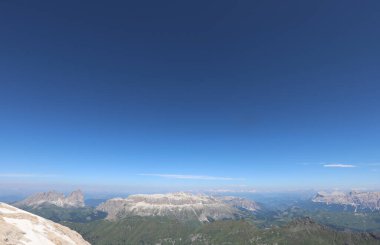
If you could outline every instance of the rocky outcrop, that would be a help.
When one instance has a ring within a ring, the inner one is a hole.
[[[58,244],[63,245],[91,245],[86,241],[84,240],[80,234],[66,227],[43,218],[3,203],[0,203],[0,244],[9,245],[19,244],[42,245],[54,245]]]
[[[72,192],[71,194],[66,197],[64,194],[53,191],[46,192],[42,193],[38,193],[23,200],[14,204],[15,206],[20,207],[32,207],[34,208],[43,205],[53,205],[66,208],[67,207],[72,207],[76,208],[85,206],[83,193],[79,190]]]
[[[347,205],[352,206],[356,208],[364,209],[379,210],[380,208],[380,192],[366,192],[352,191],[347,193],[341,192],[333,192],[329,193],[325,192],[318,192],[312,200],[313,202],[317,202],[329,204]]]
[[[187,193],[169,193],[171,194],[137,195],[131,195],[127,198],[117,198],[111,199],[101,204],[96,208],[99,210],[108,213],[107,219],[117,219],[129,216],[167,216],[182,220],[188,220],[195,219],[201,222],[208,222],[213,220],[234,219],[241,217],[241,214],[239,210],[214,197],[202,195],[195,195]]]
[[[84,196],[81,190],[76,190],[66,197],[65,201],[66,206],[77,207],[85,207]]]

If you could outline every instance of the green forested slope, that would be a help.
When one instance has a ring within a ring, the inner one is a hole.
[[[154,217],[131,217],[117,221],[111,221],[101,220],[88,223],[71,223],[65,222],[64,224],[77,231],[87,240],[95,245],[138,244],[213,244],[217,245],[222,244],[287,244],[291,245],[318,244],[334,244],[338,245],[342,244],[380,244],[380,240],[376,239],[374,235],[369,233],[343,232],[339,232],[315,223],[309,219],[302,219],[294,221],[285,226],[266,229],[258,228],[250,222],[242,220],[236,221],[229,220],[212,222],[207,224],[202,224],[194,222],[183,222],[171,219]]]

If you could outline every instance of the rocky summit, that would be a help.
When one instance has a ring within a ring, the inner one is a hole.
[[[99,205],[97,209],[108,213],[107,219],[117,219],[129,216],[167,216],[182,220],[198,220],[201,222],[207,222],[215,220],[231,219],[235,219],[242,216],[241,211],[217,198],[211,196],[190,194],[181,192],[181,193],[160,194],[146,195],[141,194],[135,195],[131,195],[127,198],[117,198],[111,199]]]
[[[0,203],[0,244],[9,245],[17,244],[40,245],[54,245],[58,244],[65,245],[89,245],[89,243],[83,239],[81,235],[74,231],[64,226],[30,213],[19,209],[4,203]]]
[[[343,192],[339,192],[335,191],[330,193],[324,192],[318,192],[312,200],[314,202],[319,202],[329,204],[347,205],[352,206],[356,208],[364,209],[379,210],[380,208],[380,192],[368,192],[352,191],[347,193]]]
[[[76,208],[85,206],[83,193],[79,190],[77,190],[66,196],[64,194],[53,191],[46,192],[42,193],[38,193],[23,200],[14,204],[17,207],[35,207],[33,208],[43,205],[53,205],[66,208],[67,207],[72,207]]]

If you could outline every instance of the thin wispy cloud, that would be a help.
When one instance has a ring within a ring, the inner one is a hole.
[[[356,165],[348,164],[324,164],[323,167],[330,168],[353,168],[357,167]]]
[[[238,178],[222,177],[214,176],[196,175],[191,175],[173,174],[165,174],[147,173],[149,174],[143,173],[145,174],[139,174],[137,175],[144,176],[152,176],[164,178],[175,179],[181,179],[200,180],[242,180],[244,179]]]
[[[0,173],[0,177],[9,178],[43,178],[56,177],[56,175],[50,174],[45,174],[27,173]]]

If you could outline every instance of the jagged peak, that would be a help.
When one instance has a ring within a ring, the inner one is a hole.
[[[50,190],[52,191],[37,193],[28,197],[25,199],[19,202],[15,203],[15,206],[20,207],[24,206],[35,207],[46,204],[53,205],[60,207],[83,207],[84,205],[84,197],[82,191],[80,190],[73,191],[73,192],[66,196],[62,193],[58,192],[54,190]]]

